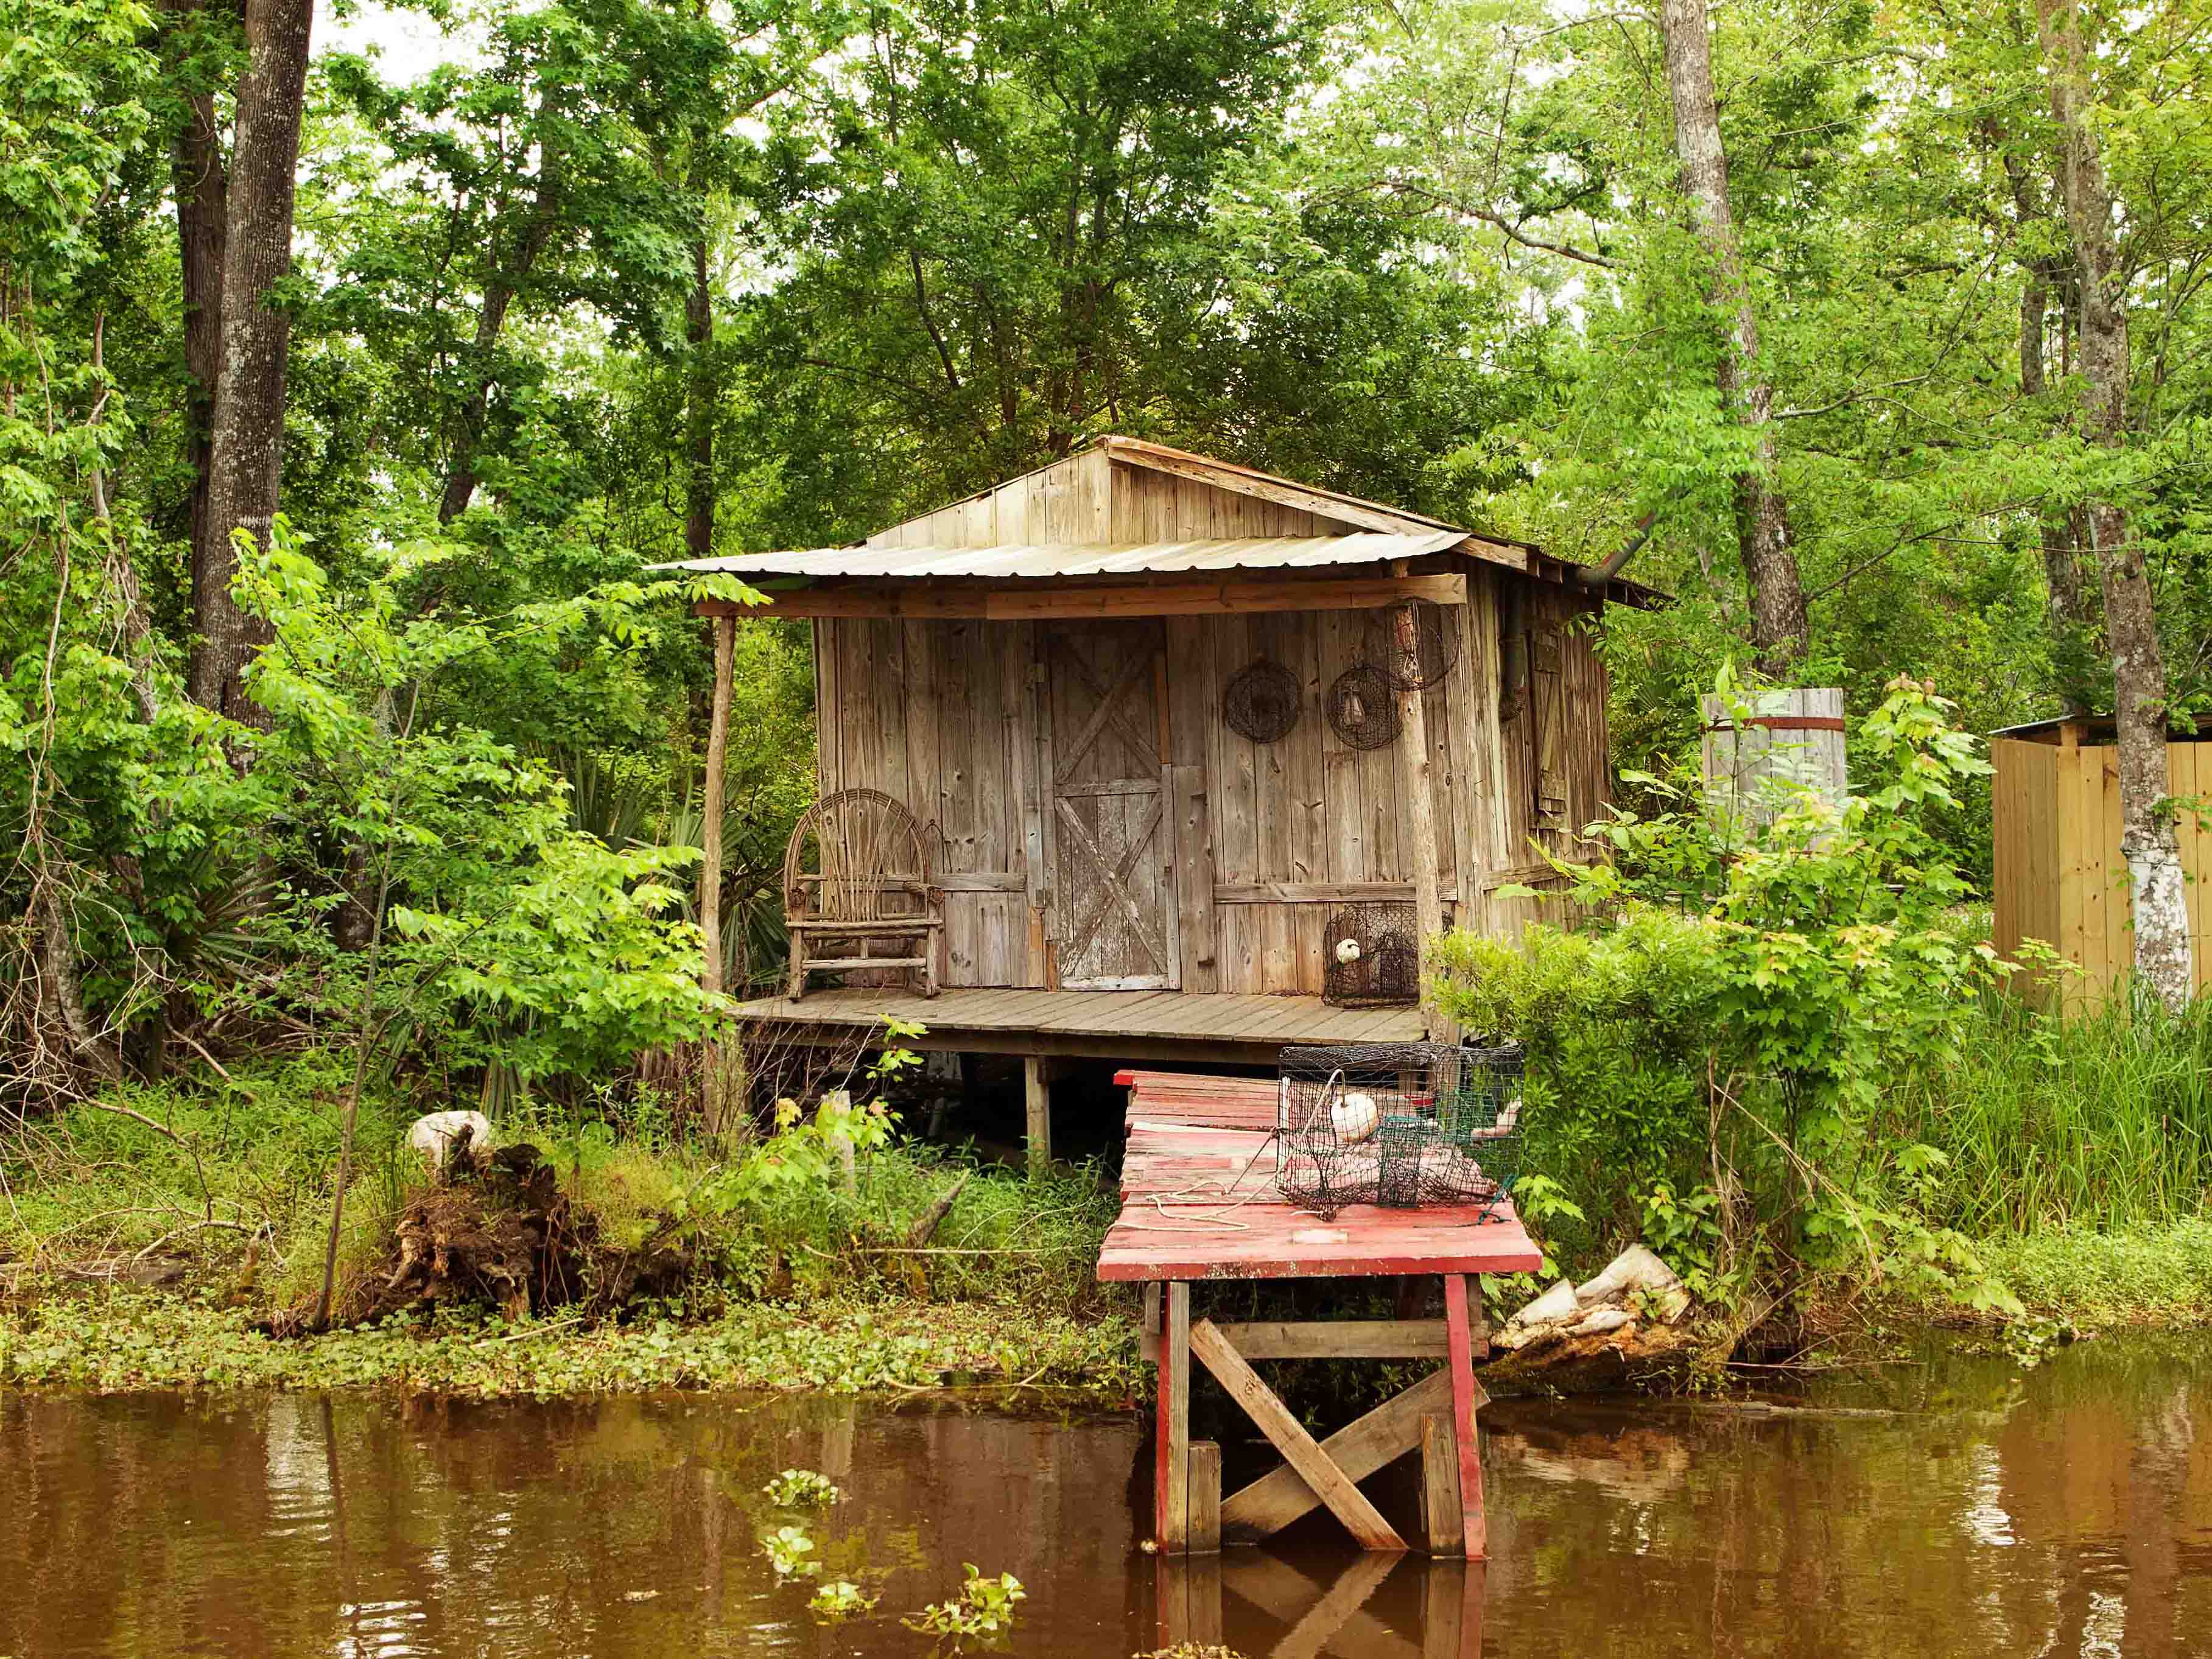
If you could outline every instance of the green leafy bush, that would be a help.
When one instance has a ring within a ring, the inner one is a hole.
[[[1975,1023],[1997,969],[1988,945],[1960,937],[1949,912],[1970,890],[1927,821],[1986,766],[1947,720],[1948,705],[1921,684],[1901,680],[1862,726],[1855,753],[1872,787],[1838,805],[1807,790],[1788,791],[1765,823],[1708,805],[1691,779],[1640,781],[1672,810],[1646,819],[1623,812],[1591,832],[1611,845],[1613,863],[1565,867],[1596,921],[1579,933],[1534,926],[1522,951],[1462,933],[1444,940],[1438,953],[1438,1002],[1468,1028],[1521,1037],[1531,1050],[1530,1166],[1558,1178],[1586,1219],[1585,1248],[1638,1232],[1654,1239],[1703,1294],[1741,1299],[1758,1283],[1790,1284],[1802,1271],[1844,1269],[1996,1307],[2009,1300],[1962,1235],[1930,1219],[1926,1196],[1948,1159],[1940,1149],[1882,1134],[1881,1109],[1893,1081],[1945,1058]]]

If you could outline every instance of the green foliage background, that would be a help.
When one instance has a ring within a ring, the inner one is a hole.
[[[1957,735],[2111,697],[2094,647],[2050,623],[2039,533],[2094,494],[2122,501],[2153,570],[2177,713],[2212,690],[2205,449],[2212,186],[2204,0],[2082,11],[2098,41],[2094,121],[2125,215],[2135,393],[2122,445],[2085,444],[2061,295],[2031,321],[2051,336],[2049,385],[2022,383],[2022,305],[2066,250],[2033,8],[1753,3],[1715,14],[1723,127],[1814,631],[1808,682],[1841,684],[1861,727],[1860,816],[1843,836],[1723,861],[1658,783],[1695,744],[1698,698],[1742,653],[1747,623],[1731,506],[1748,440],[1714,390],[1720,325],[1677,179],[1654,23],[1522,0],[1103,0],[1080,6],[981,0],[440,3],[447,60],[414,77],[349,48],[315,58],[300,166],[282,535],[241,569],[239,599],[277,638],[251,678],[262,719],[229,723],[190,702],[190,402],[171,146],[194,94],[228,96],[245,45],[234,15],[112,0],[0,0],[0,943],[5,1108],[33,1104],[94,1052],[153,1086],[205,1065],[374,1036],[380,1087],[419,1101],[530,1095],[586,1108],[710,1029],[696,895],[708,653],[690,603],[734,583],[658,580],[646,568],[684,551],[695,445],[710,439],[714,550],[837,544],[1119,431],[1148,435],[1601,559],[1656,514],[1633,573],[1678,602],[1607,618],[1614,760],[1647,817],[1610,826],[1612,930],[1535,939],[1526,961],[1469,943],[1454,968],[1480,1013],[1540,1033],[1562,1169],[1611,1155],[1637,1182],[1581,1200],[1593,1231],[1668,1224],[1819,1254],[1825,1211],[1744,1151],[1759,1206],[1682,1158],[1712,1144],[1711,1060],[1790,1146],[1882,1172],[1850,1201],[1894,1218],[1890,1255],[1961,1230],[2182,1212],[2202,1199],[2195,1030],[2056,1032],[1990,1000],[1965,924],[1989,877],[1988,789]],[[812,680],[803,628],[741,625],[724,887],[732,983],[774,961],[773,859],[811,792]],[[69,963],[90,1030],[51,1049],[51,964]],[[2094,1074],[2081,1099],[2160,1103],[2094,1133],[2063,1095]],[[1930,1059],[1971,1027],[1986,1066],[1969,1085]],[[362,943],[382,923],[388,957],[372,987]],[[686,314],[702,270],[709,335]],[[1895,767],[1928,757],[1940,790]]]

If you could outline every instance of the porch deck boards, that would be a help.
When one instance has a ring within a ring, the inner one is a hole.
[[[929,999],[900,989],[842,988],[812,991],[797,1003],[778,995],[741,1004],[739,1019],[798,1040],[840,1041],[889,1017],[926,1025],[927,1035],[907,1046],[936,1049],[1094,1056],[1131,1061],[1165,1059],[1272,1061],[1276,1049],[1287,1043],[1340,1043],[1419,1041],[1425,1031],[1419,1008],[1344,1009],[1310,996],[1115,991],[1088,992],[948,988]]]
[[[1270,1079],[1215,1078],[1132,1069],[1119,1076],[1129,1090],[1121,1212],[1103,1247],[1097,1272],[1103,1280],[1175,1281],[1229,1279],[1504,1273],[1537,1271],[1542,1256],[1507,1202],[1485,1216],[1480,1206],[1425,1206],[1412,1211],[1353,1205],[1328,1221],[1285,1202],[1275,1188],[1274,1127],[1278,1085]]]

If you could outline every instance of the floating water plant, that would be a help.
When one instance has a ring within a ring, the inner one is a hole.
[[[808,1601],[808,1608],[821,1624],[834,1624],[854,1614],[872,1608],[880,1598],[866,1595],[855,1583],[837,1579],[821,1585]]]
[[[820,1571],[820,1562],[809,1559],[817,1549],[813,1540],[803,1528],[786,1524],[763,1538],[762,1543],[779,1578],[809,1574]]]
[[[763,1489],[772,1503],[783,1508],[820,1508],[836,1504],[841,1498],[840,1488],[822,1474],[810,1470],[788,1468],[766,1484]]]
[[[959,1652],[962,1642],[969,1637],[994,1635],[1012,1628],[1015,1604],[1027,1598],[1021,1583],[1011,1572],[985,1578],[973,1564],[963,1564],[967,1576],[961,1596],[925,1607],[921,1613],[906,1616],[902,1621],[907,1627],[951,1642],[950,1651]]]

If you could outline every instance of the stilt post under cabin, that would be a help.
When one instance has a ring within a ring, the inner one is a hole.
[[[1027,1167],[1031,1176],[1040,1176],[1049,1172],[1052,1158],[1050,1123],[1050,1086],[1053,1066],[1050,1058],[1031,1055],[1024,1060]]]
[[[1423,690],[1416,687],[1398,691],[1407,823],[1412,837],[1412,879],[1425,968],[1430,948],[1445,930],[1439,875],[1440,854],[1432,792],[1432,773]],[[1419,621],[1413,602],[1396,606],[1394,619],[1399,648],[1408,663],[1419,661]],[[1457,1042],[1459,1034],[1456,1023],[1431,1011],[1427,1016],[1430,1037],[1437,1042]]]
[[[699,884],[700,916],[703,939],[702,986],[711,994],[724,991],[720,904],[723,825],[727,737],[732,690],[735,618],[726,614],[714,617],[714,678],[702,805],[702,866]],[[710,1134],[721,1134],[726,1116],[728,1084],[720,1042],[711,1038],[703,1045],[703,1096],[705,1117]]]

